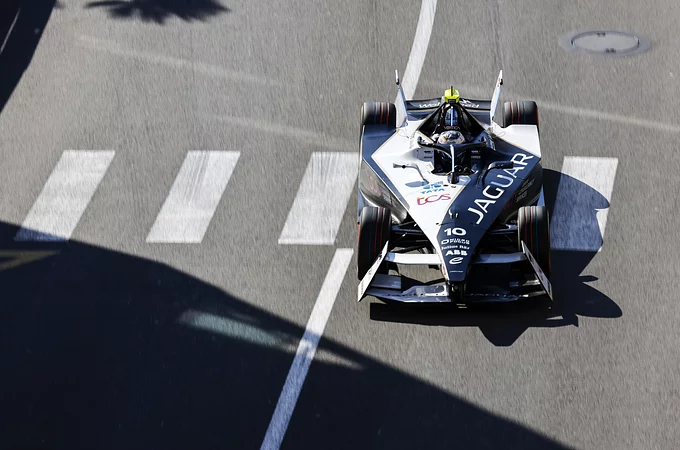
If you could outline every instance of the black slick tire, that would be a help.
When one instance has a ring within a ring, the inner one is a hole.
[[[357,266],[357,274],[360,281],[364,277],[377,258],[385,244],[389,240],[391,229],[391,213],[389,209],[378,207],[365,206],[361,211],[358,233]],[[388,273],[387,263],[383,262],[378,270],[378,273]]]
[[[550,241],[549,214],[546,206],[529,206],[519,208],[517,217],[518,233],[518,249],[522,252],[521,241],[524,241],[528,248],[547,277],[549,278],[551,269]]]
[[[391,127],[396,128],[396,108],[393,103],[381,102],[364,102],[361,109],[361,127],[368,125],[388,125]]]
[[[505,102],[503,106],[503,119],[504,127],[515,124],[528,125],[535,125],[539,127],[538,109],[535,101],[514,101],[512,102]]]

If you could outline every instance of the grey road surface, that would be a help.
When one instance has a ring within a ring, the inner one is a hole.
[[[358,152],[360,102],[394,99],[394,69],[403,72],[409,58],[421,4],[407,1],[334,2],[210,0],[16,1],[0,10],[7,41],[0,53],[0,259],[3,418],[0,434],[1,448],[179,448],[260,448],[297,347],[336,249],[355,246],[355,191],[351,197],[333,245],[282,245],[277,243],[313,152]],[[609,209],[601,252],[555,251],[553,284],[561,306],[549,317],[523,311],[447,314],[437,311],[403,313],[356,301],[356,266],[349,267],[286,433],[282,448],[491,448],[674,449],[680,440],[675,418],[680,414],[677,281],[680,275],[677,222],[680,163],[676,99],[680,96],[679,3],[672,1],[455,1],[440,1],[415,98],[438,97],[451,83],[468,97],[489,98],[499,69],[505,73],[503,100],[536,99],[539,108],[548,204],[554,206],[563,162],[568,157],[617,158],[611,198],[591,206],[591,226],[598,209]],[[151,243],[146,239],[189,151],[232,151],[241,154],[200,243]],[[66,150],[116,152],[67,242],[17,242],[14,238]],[[623,59],[567,53],[557,42],[564,33],[592,27],[636,31],[652,40],[650,51]]]

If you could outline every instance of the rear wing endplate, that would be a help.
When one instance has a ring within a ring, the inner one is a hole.
[[[402,126],[407,120],[407,112],[405,95],[402,88],[399,77],[398,70],[395,70],[395,75],[397,87],[397,96],[395,100],[396,116],[396,127],[398,128]]]
[[[496,111],[501,91],[501,87],[503,83],[502,69],[499,73],[492,98],[490,108],[490,124],[494,123],[495,115]]]

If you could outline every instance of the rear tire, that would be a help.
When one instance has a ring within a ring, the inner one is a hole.
[[[504,127],[515,124],[530,125],[534,125],[539,126],[538,110],[536,102],[532,101],[517,101],[513,102],[505,102],[503,106],[503,115]]]
[[[381,102],[364,102],[361,111],[361,126],[370,125],[388,125],[391,127],[396,128],[396,108],[393,103]]]
[[[551,264],[550,247],[549,214],[546,206],[529,206],[519,208],[517,217],[518,219],[518,247],[522,252],[521,241],[524,241],[528,248],[547,277],[550,277]]]
[[[360,219],[358,234],[357,265],[357,271],[358,279],[362,279],[371,267],[382,250],[385,244],[389,240],[391,229],[391,213],[389,209],[378,207],[371,207],[367,206],[362,209]],[[388,273],[387,263],[383,262],[379,268],[377,273]]]

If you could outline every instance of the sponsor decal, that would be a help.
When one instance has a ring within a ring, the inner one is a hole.
[[[443,251],[449,247],[445,247],[443,246],[455,244],[460,244],[469,246],[470,244],[469,239],[453,238],[451,239],[443,239],[440,244]]]
[[[460,264],[463,260],[463,258],[461,257],[456,257],[449,260],[449,264],[454,265]]]
[[[466,250],[459,250],[455,249],[457,250],[448,250],[444,256],[454,256],[456,255],[467,256],[468,254]]]
[[[451,196],[448,194],[435,194],[424,197],[418,197],[417,200],[417,204],[420,205],[424,205],[429,203],[433,203],[442,200],[451,200]]]
[[[473,103],[466,99],[461,99],[460,102],[461,105],[466,107],[475,108],[479,108],[480,105],[478,104]]]
[[[439,182],[432,183],[422,187],[420,194],[427,194],[439,192],[445,192],[445,190],[443,186],[443,182],[439,181]]]
[[[534,183],[535,179],[533,179],[529,182],[525,182],[523,186],[517,191],[516,195],[515,202],[517,202],[525,198],[528,194],[528,190]]]
[[[421,103],[416,106],[419,108],[428,108],[435,107],[439,106],[440,102],[435,102],[431,103]]]
[[[486,186],[482,192],[482,197],[474,200],[475,208],[469,206],[468,211],[475,213],[478,217],[476,224],[480,224],[488,212],[489,206],[495,204],[498,200],[515,181],[518,173],[526,168],[528,164],[526,161],[534,158],[534,156],[521,153],[516,153],[511,159],[516,166],[510,169],[505,169],[501,172],[497,172],[494,179]]]

